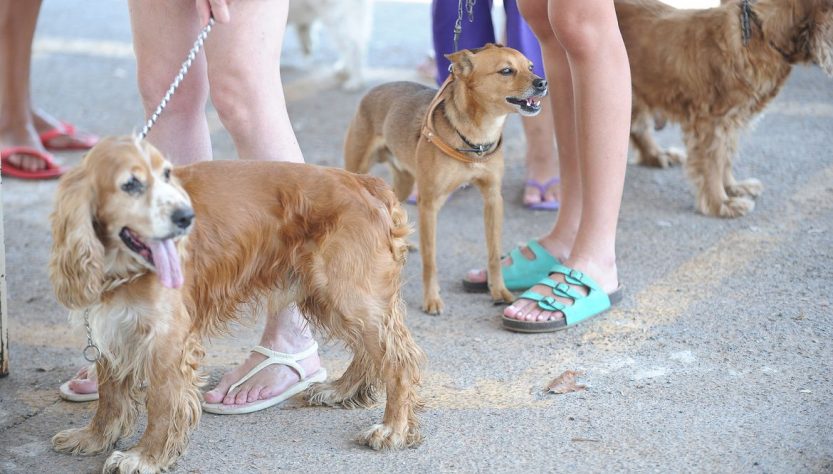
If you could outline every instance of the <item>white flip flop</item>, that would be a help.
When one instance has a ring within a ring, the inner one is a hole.
[[[234,405],[219,403],[203,403],[202,407],[205,412],[224,415],[246,414],[262,410],[278,404],[309,388],[312,384],[324,382],[327,377],[326,371],[323,367],[308,377],[303,369],[297,362],[311,356],[318,350],[318,345],[315,341],[308,349],[296,354],[280,353],[257,345],[251,350],[267,357],[236,383],[229,387],[230,392],[245,382],[265,367],[276,364],[289,366],[299,374],[301,380],[282,393],[272,398],[244,404]]]
[[[70,381],[73,380],[80,375],[81,371],[80,369],[79,371],[71,380],[64,383],[59,387],[59,395],[61,399],[72,402],[85,402],[98,400],[99,396],[97,391],[92,393],[79,393],[72,390],[69,386]],[[91,367],[95,370],[93,366],[87,368],[88,374]]]

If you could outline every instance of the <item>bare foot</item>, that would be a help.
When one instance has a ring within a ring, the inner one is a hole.
[[[94,365],[89,365],[91,366],[82,367],[68,383],[68,387],[74,392],[78,394],[91,394],[97,392],[97,373]]]
[[[568,247],[561,245],[559,242],[539,239],[538,242],[545,250],[560,261],[563,261],[566,257]],[[466,273],[465,279],[473,283],[481,283],[486,282],[488,277],[486,269],[473,269]],[[537,258],[534,252],[527,245],[520,245],[519,247],[522,254],[526,258],[530,260]],[[501,266],[507,267],[512,264],[512,257],[508,255],[501,260]]]
[[[551,203],[552,208],[557,210],[557,205],[560,201],[560,181],[557,177],[542,181],[532,178],[528,178],[525,184],[523,200],[523,204],[527,207],[534,207],[546,203]]]
[[[56,149],[75,149],[80,150],[89,148],[97,142],[97,137],[91,133],[76,129],[66,130],[73,133],[58,133],[51,136],[47,140],[42,146],[47,146]],[[34,128],[39,136],[45,133],[55,130],[62,130],[67,127],[62,122],[41,109],[35,109],[33,113]]]
[[[534,125],[524,122],[527,139],[527,150],[525,159],[526,167],[525,185],[523,199],[524,205],[528,207],[545,202],[560,202],[559,169],[559,162],[554,157],[556,152],[551,139],[543,141],[534,138],[543,133],[549,138],[552,130],[540,131],[538,122]]]
[[[38,151],[45,154],[48,154],[42,144],[34,128],[31,124],[19,124],[0,125],[0,150],[12,147],[27,147]],[[25,154],[19,153],[8,156],[8,162],[14,167],[29,171],[38,171],[46,168],[46,163],[41,159]]]
[[[251,370],[267,357],[259,353],[252,352],[245,361],[234,369],[225,374],[215,388],[204,393],[204,400],[208,403],[222,403],[228,405],[237,405],[272,398],[282,393],[300,381],[300,377],[297,372],[288,366],[276,364],[268,366],[258,372],[248,380],[232,391],[228,389],[243,378]],[[293,354],[302,352],[313,344],[312,339],[302,338],[296,341],[280,339],[272,343],[266,343],[262,340],[260,345],[274,351]],[[309,357],[298,361],[308,376],[318,371],[321,366],[317,352]]]

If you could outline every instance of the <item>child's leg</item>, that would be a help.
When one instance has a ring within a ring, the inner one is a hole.
[[[555,146],[551,111],[546,110],[534,117],[521,117],[527,146],[526,155],[526,183],[536,182],[540,186],[530,185],[525,186],[523,201],[525,205],[534,205],[538,203],[559,201],[558,185],[554,179],[558,176],[558,157]],[[534,34],[518,10],[516,0],[504,0],[506,15],[506,45],[523,53],[534,64],[534,72],[541,77],[546,77],[539,44]]]
[[[580,2],[565,0],[550,0],[547,13],[552,32],[561,48],[550,40],[545,42],[535,25],[531,25],[541,40],[543,55],[549,71],[555,63],[552,88],[556,91],[565,80],[561,75],[570,72],[573,114],[564,114],[567,108],[557,100],[558,92],[553,95],[556,128],[560,147],[564,152],[563,142],[570,138],[577,155],[567,157],[562,153],[562,174],[564,181],[564,207],[571,215],[561,215],[550,237],[557,242],[570,230],[577,217],[571,213],[578,209],[578,227],[569,257],[565,263],[568,267],[580,270],[597,282],[603,291],[610,293],[619,286],[615,260],[615,238],[626,164],[631,102],[629,67],[612,0],[587,0]],[[522,298],[505,310],[506,317],[531,321],[545,321],[563,318],[559,312],[544,311],[533,302]],[[527,18],[540,18],[541,8],[534,1],[526,0],[520,5]],[[549,288],[539,285],[531,289],[541,294],[551,294]],[[552,275],[554,281],[564,281],[559,275]],[[571,300],[556,298],[566,304],[572,304]],[[568,130],[572,137],[563,137]],[[542,24],[537,26],[545,32]]]

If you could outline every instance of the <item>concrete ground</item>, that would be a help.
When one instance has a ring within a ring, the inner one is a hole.
[[[355,411],[306,407],[299,401],[248,416],[205,416],[174,472],[435,472],[506,471],[805,472],[833,472],[832,302],[833,288],[833,82],[816,68],[799,67],[764,116],[744,135],[735,168],[738,177],[759,177],[767,187],[750,216],[731,221],[696,215],[692,191],[682,171],[629,167],[618,239],[620,277],[628,292],[622,305],[605,316],[556,334],[520,335],[501,330],[497,308],[483,295],[465,294],[459,282],[465,271],[486,261],[480,199],[475,190],[459,191],[441,212],[439,262],[446,312],[438,318],[422,314],[419,257],[411,258],[404,275],[409,327],[430,358],[421,392],[428,403],[422,417],[425,442],[415,449],[389,453],[375,453],[351,441],[356,434],[381,418],[382,408]],[[11,375],[0,381],[0,473],[98,471],[106,455],[75,457],[52,452],[49,440],[57,431],[86,423],[97,405],[61,402],[56,388],[82,365],[83,336],[70,331],[63,308],[54,300],[46,270],[50,238],[48,220],[55,182],[3,182],[11,344]],[[34,67],[34,100],[39,106],[102,135],[128,133],[142,124],[125,2],[64,0],[46,2],[37,34]],[[326,36],[312,72],[302,69],[296,41],[289,36],[283,63],[290,113],[308,162],[340,167],[341,139],[361,93],[343,93],[317,70],[336,57]],[[370,60],[370,83],[415,78],[414,69],[430,46],[428,5],[424,2],[378,2]],[[504,248],[549,230],[554,215],[522,209],[523,146],[518,119],[511,119],[506,131],[507,164]],[[205,366],[213,379],[242,359],[259,334],[260,323],[235,329],[232,337],[211,341]],[[545,394],[546,385],[565,370],[582,370],[586,391],[561,395]],[[337,344],[323,347],[324,365],[335,375],[345,368],[350,356]],[[216,158],[235,158],[230,140],[210,110]],[[680,135],[673,128],[660,134],[662,144],[681,146]],[[64,163],[77,164],[80,154],[61,154]],[[119,448],[131,447],[137,436],[120,441]]]

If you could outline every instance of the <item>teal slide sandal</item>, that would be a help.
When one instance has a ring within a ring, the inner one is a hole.
[[[535,259],[528,259],[522,252],[520,247],[515,247],[509,254],[512,260],[511,266],[502,266],[503,281],[509,291],[521,291],[526,290],[538,283],[541,278],[547,276],[553,265],[560,264],[558,260],[550,254],[533,238],[525,245],[535,254]],[[489,292],[488,281],[474,282],[463,278],[463,288],[469,292]]]
[[[622,286],[610,294],[606,294],[592,278],[578,271],[556,263],[550,270],[549,274],[562,274],[567,283],[556,282],[548,276],[535,283],[548,286],[552,290],[552,295],[546,296],[530,290],[522,294],[520,298],[537,302],[537,306],[541,309],[552,312],[559,311],[565,316],[556,320],[544,321],[523,321],[502,316],[504,329],[517,332],[536,333],[551,332],[561,330],[603,313],[610,309],[611,305],[619,302],[622,298]],[[565,304],[556,300],[555,296],[572,300],[572,304]],[[576,290],[573,286],[581,286],[587,289],[586,296]]]

